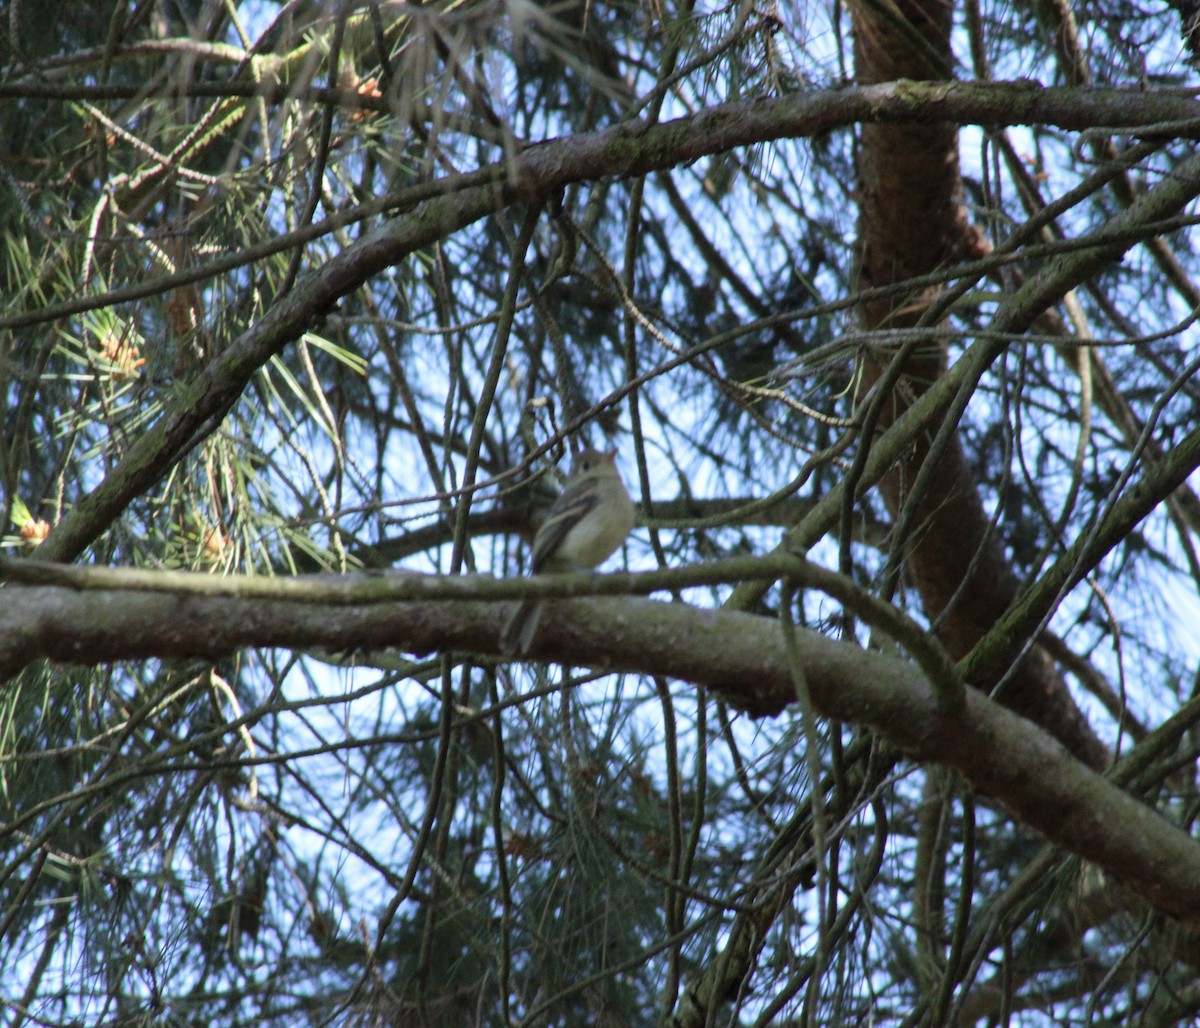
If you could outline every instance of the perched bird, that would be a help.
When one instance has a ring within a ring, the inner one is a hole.
[[[615,452],[585,450],[576,455],[564,490],[549,511],[533,542],[531,572],[536,575],[544,571],[567,571],[597,567],[622,544],[635,523],[636,511],[614,462]],[[528,599],[522,601],[503,629],[500,642],[502,653],[523,656],[529,650],[544,607],[544,600]]]

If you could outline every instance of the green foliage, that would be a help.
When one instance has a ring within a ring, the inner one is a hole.
[[[458,175],[510,164],[532,146],[620,127],[636,153],[641,123],[689,116],[719,103],[841,89],[853,47],[843,5],[634,3],[220,4],[115,1],[105,4],[13,4],[0,74],[0,477],[4,552],[27,556],[102,484],[139,473],[129,455],[201,396],[222,395],[219,413],[166,449],[137,494],[94,531],[81,563],[268,576],[374,567],[395,552],[406,571],[513,574],[523,566],[516,535],[482,518],[520,505],[513,481],[460,491],[581,442],[620,449],[624,477],[652,516],[626,547],[629,566],[678,565],[771,548],[800,518],[789,502],[823,496],[861,470],[871,359],[883,363],[908,343],[906,316],[961,286],[900,386],[915,395],[987,333],[994,315],[1068,243],[1127,208],[1132,197],[1103,181],[1002,260],[992,248],[1103,166],[1144,194],[1190,156],[1188,139],[1127,155],[1101,131],[962,129],[964,197],[914,197],[901,223],[923,231],[924,203],[962,203],[980,252],[955,250],[914,286],[898,267],[881,332],[856,335],[866,287],[856,126],[730,148],[633,180],[600,170],[545,203],[510,183],[487,218],[438,228],[406,258],[356,277],[260,360],[247,343],[310,296],[333,261],[389,229],[429,217],[425,200],[469,195]],[[670,1016],[708,1024],[1187,1023],[1199,1005],[1191,944],[948,774],[910,764],[859,725],[806,725],[800,707],[757,721],[698,689],[648,677],[507,664],[446,650],[421,664],[400,653],[330,652],[298,641],[292,650],[248,649],[237,659],[30,667],[0,686],[0,1011],[4,1024],[653,1024]],[[1006,572],[1023,586],[1036,579],[1200,422],[1193,355],[1196,255],[1174,212],[1146,240],[1003,345],[973,389],[956,437]],[[1186,705],[1196,664],[1196,498],[1181,488],[1050,612],[1064,688],[1114,755]],[[1096,82],[1156,84],[1179,70],[1172,10],[965,5],[954,65],[961,80],[1004,74],[1073,83],[1068,40]],[[934,528],[919,519],[902,533],[878,492],[865,492],[814,556],[936,629],[908,557]],[[1163,816],[1188,827],[1196,809],[1195,743],[1186,735],[1139,783]],[[790,613],[855,645],[857,628],[842,608],[814,594]],[[192,634],[165,597],[160,617],[175,634]],[[716,606],[731,590],[713,587],[680,598]],[[751,609],[775,617],[784,599],[771,589]]]

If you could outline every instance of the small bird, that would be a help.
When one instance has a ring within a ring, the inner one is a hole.
[[[531,572],[536,575],[544,571],[568,571],[596,567],[604,561],[622,544],[635,523],[636,511],[615,464],[616,453],[588,449],[576,455],[564,490],[551,507],[533,542]],[[524,655],[529,650],[544,607],[544,600],[528,599],[522,601],[503,629],[500,642],[502,652],[509,655]]]

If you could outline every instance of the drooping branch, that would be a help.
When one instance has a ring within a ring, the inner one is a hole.
[[[740,146],[825,132],[859,122],[925,124],[948,122],[1003,125],[1037,123],[1080,129],[1102,125],[1132,129],[1156,126],[1166,121],[1200,123],[1200,104],[1188,98],[1132,91],[1044,89],[1033,83],[968,84],[901,82],[851,89],[793,94],[777,100],[747,100],[711,107],[698,114],[653,126],[636,123],[532,146],[496,165],[502,181],[441,194],[391,219],[308,275],[192,380],[177,387],[162,417],[139,438],[103,482],[76,504],[43,544],[41,555],[53,560],[73,560],[113,522],[133,499],[157,483],[188,452],[215,429],[257,370],[333,307],[338,300],[407,256],[511,203],[549,201],[571,182],[647,174]],[[92,299],[0,322],[8,327],[88,309]],[[208,276],[203,266],[194,269],[197,282]]]
[[[971,689],[958,716],[941,712],[926,677],[912,664],[803,630],[797,637],[815,710],[827,718],[868,725],[915,758],[951,766],[1046,838],[1105,869],[1160,909],[1200,930],[1200,843],[1078,761],[1044,731]],[[6,585],[0,615],[0,668],[11,672],[38,656],[66,662],[96,663],[127,659],[216,659],[245,646],[318,647],[347,653],[395,646],[416,653],[454,650],[496,654],[506,604],[465,600],[353,604],[345,602],[348,582],[331,577],[305,583],[309,589],[329,588],[330,603],[135,590]],[[794,699],[792,679],[778,622],[764,617],[628,598],[559,601],[535,643],[533,656],[623,671],[661,675],[715,689],[740,708],[777,713]],[[496,589],[496,579],[483,579],[483,591]]]

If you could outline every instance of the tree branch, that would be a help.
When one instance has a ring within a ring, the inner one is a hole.
[[[1200,844],[1110,782],[1086,768],[1044,731],[971,689],[960,714],[942,714],[927,680],[914,665],[805,630],[796,633],[815,710],[828,718],[868,725],[915,758],[951,766],[1049,840],[1091,861],[1191,928],[1200,930]],[[325,647],[342,651],[394,647],[420,653],[444,650],[498,653],[498,636],[508,610],[505,605],[474,600],[346,603],[345,582],[315,579],[303,583],[310,590],[330,589],[328,603],[121,589],[7,585],[0,611],[0,673],[10,674],[37,657],[79,663],[143,659],[220,658],[244,646]],[[733,704],[757,714],[777,713],[795,699],[783,638],[774,618],[626,598],[558,601],[533,646],[533,657],[670,677],[717,690]],[[479,584],[484,591],[529,584],[461,578],[459,589]],[[350,576],[378,585],[386,576]]]
[[[179,386],[165,405],[167,412],[132,445],[128,453],[95,490],[80,499],[44,542],[40,553],[48,559],[73,560],[106,529],[133,499],[147,490],[216,427],[260,367],[361,284],[414,252],[513,202],[547,202],[572,182],[647,174],[741,146],[824,132],[858,122],[909,123],[1053,124],[1065,128],[1161,129],[1169,121],[1176,136],[1182,123],[1200,126],[1200,104],[1186,96],[1119,90],[1044,89],[1035,83],[919,83],[904,81],[844,90],[796,93],[777,100],[747,100],[711,107],[698,114],[653,126],[637,123],[533,146],[494,165],[500,181],[438,196],[384,223],[309,275],[191,381]],[[55,317],[85,309],[94,302],[84,301],[86,306],[54,311]],[[11,318],[0,324],[15,327],[29,319]],[[208,274],[197,267],[197,281]]]

